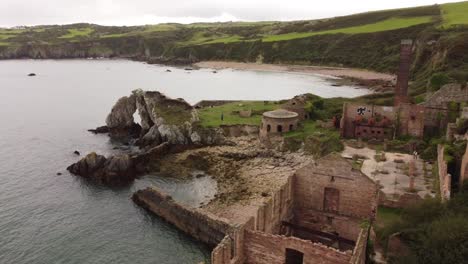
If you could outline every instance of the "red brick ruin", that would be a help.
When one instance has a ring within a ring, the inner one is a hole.
[[[400,58],[400,62],[395,90],[395,101],[394,99],[395,106],[399,106],[402,103],[409,103],[408,94],[408,86],[410,71],[412,60],[412,56],[413,40],[401,40]]]

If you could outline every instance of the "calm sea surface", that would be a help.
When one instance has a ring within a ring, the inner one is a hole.
[[[349,87],[333,87],[322,77],[293,74],[223,70],[215,74],[207,69],[188,72],[182,69],[151,65],[123,60],[75,60],[53,61],[12,60],[0,62],[0,263],[16,264],[27,263],[41,264],[62,263],[153,263],[170,264],[209,262],[209,249],[194,241],[171,226],[134,205],[130,198],[134,191],[152,185],[158,186],[170,193],[177,199],[190,205],[195,205],[212,194],[216,184],[208,177],[183,182],[157,175],[149,175],[124,188],[109,188],[93,184],[69,174],[64,168],[80,159],[72,153],[77,149],[83,154],[93,151],[108,155],[123,150],[121,146],[113,145],[105,135],[94,135],[85,131],[103,124],[106,116],[115,101],[135,89],[158,90],[172,97],[182,97],[192,104],[204,99],[277,100],[308,92],[325,97],[343,96],[350,97],[366,94],[368,90]],[[37,73],[37,77],[26,77],[31,72]]]

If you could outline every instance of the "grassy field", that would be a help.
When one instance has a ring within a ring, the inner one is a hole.
[[[235,125],[239,124],[254,125],[260,125],[261,121],[261,114],[264,112],[273,110],[278,108],[279,105],[269,101],[266,105],[264,101],[243,101],[241,102],[235,102],[229,103],[219,106],[211,107],[213,108],[208,107],[204,108],[199,111],[200,125],[204,127],[218,127],[221,125]],[[244,118],[245,117],[240,117],[239,112],[239,111],[243,110],[252,110],[252,116]],[[221,115],[223,115],[223,120],[221,120]]]
[[[338,29],[323,31],[316,32],[294,33],[267,36],[262,39],[265,42],[269,42],[282,41],[301,38],[304,38],[317,35],[332,34],[357,34],[378,32],[392,30],[409,27],[417,25],[431,22],[432,17],[428,16],[421,16],[423,17],[401,18],[393,18],[385,20],[380,22],[358,26]]]
[[[80,37],[86,37],[90,35],[95,30],[92,28],[81,28],[79,29],[68,29],[68,33],[59,37],[61,39],[68,39]]]
[[[467,25],[468,23],[468,1],[463,2],[446,4],[445,4],[441,6],[442,8],[443,26],[446,27],[450,27],[456,25]]]

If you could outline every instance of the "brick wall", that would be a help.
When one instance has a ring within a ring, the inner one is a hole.
[[[395,89],[395,105],[399,105],[399,104],[408,102],[408,86],[410,71],[412,60],[412,54],[413,40],[402,40],[401,44],[400,55],[400,63],[397,77],[397,81]]]
[[[331,154],[319,160],[317,165],[312,163],[303,168],[298,170],[295,175],[294,188],[294,210],[299,211],[310,210],[323,211],[325,188],[333,188],[339,190],[339,202],[337,214],[340,215],[366,219],[373,214],[376,204],[377,185],[358,170],[353,170],[350,161],[344,159],[338,154]]]
[[[450,199],[451,193],[451,176],[448,172],[447,163],[445,160],[445,149],[443,145],[438,145],[438,154],[437,158],[438,172],[440,188],[440,193],[442,201],[445,201]]]
[[[288,221],[292,219],[293,215],[293,189],[292,191],[293,185],[293,177],[289,177],[287,182],[276,192],[272,196],[269,200],[259,207],[254,217],[253,224],[254,225],[253,229],[256,230],[268,233],[279,233],[280,231],[282,221]]]
[[[319,244],[293,237],[289,237],[264,233],[256,231],[246,230],[245,235],[244,251],[246,259],[245,263],[250,264],[284,264],[286,260],[285,255],[286,249],[292,249],[304,253],[304,264],[340,264],[349,263],[352,256],[352,252],[344,252]]]
[[[399,111],[400,123],[399,130],[400,135],[410,135],[416,137],[424,137],[425,115],[425,107],[420,105],[405,104],[401,104]]]
[[[340,126],[341,128],[341,136],[345,138],[393,138],[393,135],[388,135],[391,131],[388,127],[396,127],[399,131],[395,131],[400,135],[409,135],[417,137],[422,137],[424,133],[425,122],[426,114],[424,106],[405,103],[400,103],[398,107],[369,105],[352,103],[345,103],[343,107],[343,114]],[[356,125],[354,121],[364,119],[368,120],[376,116],[384,117],[390,121],[386,128],[379,128],[378,124],[373,128],[367,124],[364,126]],[[373,135],[371,130],[375,130]],[[381,134],[377,134],[380,130]],[[385,131],[387,135],[383,135]]]
[[[355,124],[352,122],[358,118],[362,118],[369,119],[377,114],[387,118],[393,122],[395,118],[396,112],[395,107],[383,106],[378,106],[362,104],[344,103],[343,108],[342,118],[340,126],[341,130],[341,136],[345,138],[352,138],[356,137],[355,132]]]

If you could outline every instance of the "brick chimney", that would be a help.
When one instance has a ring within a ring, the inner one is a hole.
[[[408,86],[410,70],[411,65],[412,61],[412,54],[413,40],[402,40],[401,43],[400,58],[400,62],[395,90],[395,96],[394,103],[396,107],[402,103],[409,103],[408,92]]]

